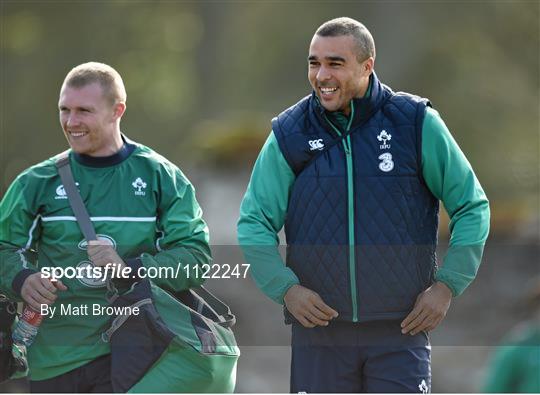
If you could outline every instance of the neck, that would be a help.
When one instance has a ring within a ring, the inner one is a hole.
[[[365,78],[360,87],[357,94],[353,97],[356,99],[361,99],[367,96],[370,84],[370,77],[368,76],[369,77]],[[341,112],[348,117],[350,115],[351,111],[351,102],[349,102],[346,108],[344,108]]]
[[[121,133],[118,128],[113,135],[111,140],[107,147],[100,151],[89,155],[93,157],[106,157],[115,154],[121,150],[124,144],[124,142],[122,138]]]
[[[121,133],[119,129],[117,129],[114,135],[113,141],[110,148],[112,152],[108,153],[108,155],[114,154],[118,152],[123,146],[124,145],[124,141],[122,140]]]
[[[113,166],[119,164],[128,158],[131,154],[136,148],[136,145],[132,142],[125,139],[125,136],[121,136],[122,145],[120,149],[115,152],[105,156],[90,155],[78,154],[76,152],[72,152],[74,157],[80,164],[91,167],[108,167]]]
[[[370,76],[364,78],[362,82],[359,90],[355,98],[363,98],[365,97],[369,87],[370,83]]]

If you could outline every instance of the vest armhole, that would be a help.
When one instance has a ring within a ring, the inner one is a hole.
[[[281,131],[281,127],[279,125],[279,121],[276,117],[275,122],[272,122],[272,132],[275,137],[281,152],[286,161],[297,178],[298,174],[298,170],[291,158],[290,154],[284,141],[285,137]]]
[[[422,184],[426,185],[423,175],[422,166],[422,146],[423,126],[425,115],[427,111],[427,107],[432,107],[430,101],[424,98],[417,106],[416,117],[415,121],[416,141],[417,163],[418,175],[419,179]]]

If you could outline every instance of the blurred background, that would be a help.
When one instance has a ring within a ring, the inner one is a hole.
[[[130,138],[152,147],[178,165],[194,183],[210,229],[216,262],[241,261],[236,242],[237,211],[254,161],[270,130],[271,118],[310,92],[307,76],[307,50],[313,33],[322,22],[338,16],[349,16],[363,22],[374,35],[377,49],[376,70],[380,79],[393,88],[428,97],[441,115],[471,163],[490,200],[492,213],[492,230],[477,279],[453,304],[444,324],[433,333],[433,392],[480,392],[493,347],[526,315],[522,301],[528,279],[540,274],[540,230],[539,7],[539,1],[407,2],[399,1],[198,1],[1,1],[0,197],[20,171],[67,148],[58,122],[57,107],[59,89],[65,75],[74,65],[93,60],[110,64],[122,74],[128,94],[128,108],[121,127]],[[281,307],[266,299],[249,280],[211,280],[208,286],[229,303],[239,319],[236,330],[243,355],[239,360],[237,392],[287,392],[289,387],[289,328],[283,325]],[[440,232],[440,256],[444,256],[448,219],[442,218]],[[0,385],[0,391],[27,391],[25,381]]]

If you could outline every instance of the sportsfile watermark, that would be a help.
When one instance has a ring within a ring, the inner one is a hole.
[[[175,285],[188,286],[202,282],[205,288],[229,306],[237,321],[233,329],[239,347],[290,347],[291,327],[284,324],[284,313],[287,307],[282,297],[287,291],[280,286],[299,262],[286,246],[275,247],[254,245],[243,249],[236,245],[212,245],[212,261],[196,267],[193,262],[187,267],[186,260],[177,266],[178,259],[168,268],[159,269],[153,268],[142,276],[175,276],[178,269],[178,282],[153,280],[154,285],[173,295]],[[505,336],[522,321],[540,322],[538,306],[533,312],[525,300],[530,281],[539,275],[538,256],[540,249],[539,243],[535,240],[529,244],[493,243],[487,245],[483,254],[483,262],[476,278],[460,296],[453,298],[447,315],[437,328],[428,333],[431,344],[437,347],[443,346],[458,347],[465,353],[469,347],[504,345],[510,345],[511,337]],[[99,279],[93,282],[80,278],[66,282],[65,286],[74,291],[67,293],[56,291],[57,299],[45,312],[48,319],[58,320],[65,316],[102,320],[104,327],[111,317],[126,311],[113,310],[105,298],[106,283]],[[383,252],[392,248],[404,252],[387,261],[399,264],[398,256],[418,255],[417,247],[412,251],[400,246],[358,246],[355,255],[358,259],[357,283],[359,292],[372,292],[373,284],[365,281],[365,276],[371,274],[363,272],[364,254],[374,250]],[[382,330],[378,324],[360,323],[374,335],[365,339],[370,344],[387,345],[385,335],[388,331],[399,330],[402,319],[384,320],[390,327]],[[311,273],[320,275],[321,281],[333,283],[338,298],[346,298],[340,294],[347,291],[351,280],[346,275],[329,277],[331,273],[321,272],[319,267],[311,266]],[[320,252],[323,259],[347,257],[348,245],[344,252],[336,246],[314,245],[302,250],[304,259]],[[73,344],[93,345],[95,340],[92,336],[81,340],[78,331],[71,331],[56,341],[58,345]],[[407,281],[418,281],[422,278],[415,268],[410,277],[389,277],[399,291]],[[344,314],[337,303],[338,299],[325,294],[320,296],[325,303],[341,313],[337,320],[342,323]],[[448,246],[441,243],[438,248],[439,263],[444,267],[443,259],[447,254]],[[365,311],[367,300],[358,298],[357,305],[360,318]],[[538,340],[529,340],[524,346],[539,346]],[[193,279],[198,276],[204,277],[205,281],[180,281],[188,278]],[[157,295],[155,299],[158,303],[166,303],[165,297]],[[274,261],[281,257],[283,266],[273,265]],[[68,277],[74,275],[73,268],[66,269]],[[457,251],[464,257],[468,256],[466,249]],[[60,279],[65,272],[55,271],[55,275]],[[87,257],[82,257],[76,262],[87,261],[91,265]],[[53,269],[49,268],[44,270],[52,277]],[[350,339],[344,337],[343,341],[347,347]],[[126,284],[117,283],[123,292]],[[414,338],[423,340],[423,332]],[[137,275],[137,268],[133,268],[131,275]],[[96,292],[88,292],[91,287],[96,287]],[[75,293],[80,291],[82,296],[78,298]],[[410,310],[416,301],[412,298]],[[285,266],[286,257],[290,266]],[[96,275],[104,268],[97,269]],[[351,341],[356,342],[355,336]]]
[[[187,278],[210,279],[232,279],[246,278],[251,264],[213,264],[191,265],[179,263],[174,267],[147,267],[143,266],[139,267],[135,270],[132,267],[110,263],[104,266],[95,266],[88,262],[86,264],[75,267],[45,267],[41,268],[41,277],[49,279],[53,282],[64,279],[75,279],[91,281],[103,281],[108,278],[119,279],[141,279],[178,278],[183,277]]]

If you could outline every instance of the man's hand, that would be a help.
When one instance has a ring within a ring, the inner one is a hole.
[[[312,328],[318,325],[321,326],[327,326],[330,320],[338,316],[337,312],[323,302],[322,298],[316,293],[309,289],[299,285],[293,285],[286,293],[284,297],[285,304],[290,313],[305,327]]]
[[[101,240],[90,240],[88,243],[87,250],[88,256],[92,263],[97,266],[104,267],[111,263],[117,274],[126,265],[122,259],[117,253],[113,246],[109,244],[109,242]]]
[[[413,336],[421,331],[430,331],[436,328],[444,318],[450,305],[452,297],[452,292],[446,285],[440,282],[437,282],[417,296],[415,305],[410,314],[402,321],[401,325],[403,334],[409,333]]]
[[[59,290],[64,291],[68,289],[60,280],[52,281],[48,278],[42,277],[42,272],[37,272],[27,277],[24,282],[21,289],[21,297],[31,308],[40,313],[42,304],[50,305],[54,303],[57,298],[56,291]]]

